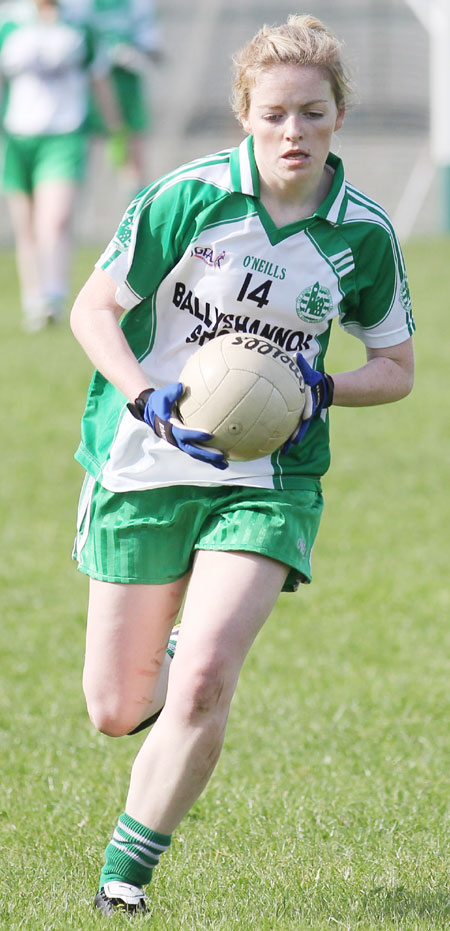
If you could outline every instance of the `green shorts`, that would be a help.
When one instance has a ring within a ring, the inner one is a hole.
[[[149,129],[150,123],[150,112],[149,103],[146,99],[144,85],[142,78],[136,74],[121,68],[113,68],[112,75],[119,108],[126,126],[133,132],[143,132]]]
[[[110,493],[87,475],[80,496],[77,531],[73,555],[81,572],[101,581],[126,583],[161,584],[172,582],[184,575],[191,567],[195,550],[249,551],[261,554],[286,564],[291,568],[282,591],[295,591],[301,582],[311,582],[311,555],[323,508],[323,500],[319,482],[306,480],[304,490],[283,491],[242,486],[169,486],[135,492]]]
[[[144,83],[141,76],[133,72],[120,68],[113,68],[111,72],[112,83],[120,114],[126,128],[133,133],[144,133],[150,129],[152,121],[150,103],[146,98]],[[107,136],[107,127],[102,113],[96,99],[92,94],[89,105],[88,128],[90,132]]]
[[[75,132],[55,135],[26,137],[5,136],[2,177],[2,187],[4,191],[20,190],[30,194],[40,182],[61,179],[79,182],[83,178],[86,164],[87,144],[85,134]]]

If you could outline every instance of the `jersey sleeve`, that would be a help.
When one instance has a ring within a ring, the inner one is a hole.
[[[382,348],[396,345],[408,339],[415,329],[406,269],[401,249],[392,227],[386,223],[354,222],[345,227],[345,236],[353,251],[355,266],[355,291],[352,300],[344,304],[340,317],[340,323],[344,330],[356,336],[369,348]]]
[[[18,29],[20,24],[12,21],[6,21],[0,27],[0,71],[6,79],[12,78],[26,68],[28,56],[27,50],[16,45],[11,49],[7,41],[10,36]]]
[[[124,215],[115,235],[96,265],[109,273],[117,285],[116,298],[118,304],[126,310],[131,310],[154,292],[160,283],[179,260],[192,234],[194,219],[200,205],[191,197],[186,183],[164,179],[145,191],[133,201]]]
[[[6,39],[18,26],[17,24],[11,21],[8,21],[0,23],[0,49],[1,49]]]

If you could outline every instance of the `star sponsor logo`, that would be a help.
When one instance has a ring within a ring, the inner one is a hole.
[[[308,322],[317,322],[325,319],[332,309],[333,305],[332,295],[329,289],[316,281],[314,284],[304,289],[298,296],[296,300],[296,313],[301,320]]]
[[[222,250],[218,255],[214,256],[214,248],[210,246],[197,246],[191,249],[191,257],[200,258],[207,266],[215,268],[220,268],[226,254],[225,250]]]

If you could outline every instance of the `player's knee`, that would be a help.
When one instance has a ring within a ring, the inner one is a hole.
[[[88,711],[91,722],[96,729],[101,733],[111,737],[120,737],[126,735],[132,729],[132,725],[129,725],[119,718],[107,708],[95,705],[92,707],[88,707]]]
[[[215,720],[227,715],[232,694],[226,671],[222,663],[218,661],[213,661],[195,668],[190,668],[183,677],[183,681],[179,683],[175,690],[175,698],[178,714],[182,716],[188,723],[204,721],[211,718]]]
[[[113,695],[105,698],[97,696],[90,696],[86,695],[87,708],[90,720],[95,728],[100,732],[111,737],[120,737],[129,734],[134,728],[138,722],[132,714],[129,708],[124,703],[119,700],[115,700]]]

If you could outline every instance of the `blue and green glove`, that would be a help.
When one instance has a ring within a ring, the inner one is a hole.
[[[206,432],[179,427],[170,422],[173,406],[184,391],[184,385],[180,382],[175,382],[159,389],[145,389],[135,400],[134,404],[128,403],[127,407],[135,418],[143,421],[154,431],[156,435],[189,455],[193,458],[204,462],[222,470],[228,467],[228,463],[223,454],[214,448],[195,445],[204,443],[212,438],[212,435]]]
[[[296,356],[296,362],[303,376],[305,387],[305,404],[301,419],[296,430],[286,442],[282,448],[282,453],[287,453],[292,445],[298,445],[305,435],[313,419],[321,414],[323,409],[330,407],[333,401],[334,389],[334,383],[331,376],[316,370],[312,368],[299,351]]]

